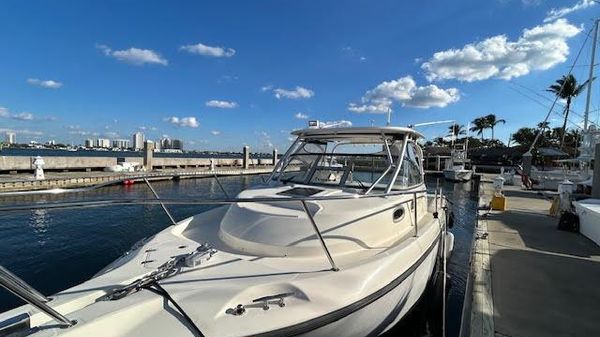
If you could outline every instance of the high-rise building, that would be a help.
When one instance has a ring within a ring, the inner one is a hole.
[[[6,143],[9,144],[16,144],[16,133],[12,132],[6,132]]]
[[[171,149],[172,145],[171,139],[164,137],[165,138],[161,138],[159,144],[160,142],[160,148],[164,150],[165,149]]]
[[[86,139],[85,142],[85,147],[88,148],[93,148],[94,146],[94,141],[91,139]]]
[[[144,148],[144,144],[145,138],[143,133],[141,132],[135,132],[137,133],[133,134],[132,141],[132,148],[135,150],[140,150]]]
[[[103,148],[110,148],[110,140],[108,139],[100,138],[96,140],[96,147]]]
[[[117,140],[113,140],[113,146],[114,148],[125,149],[129,148],[129,140],[125,139],[115,139]]]
[[[181,150],[183,150],[183,142],[181,140],[177,139],[173,139],[172,144],[172,149]]]

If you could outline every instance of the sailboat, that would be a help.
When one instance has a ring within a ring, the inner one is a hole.
[[[589,72],[586,101],[584,116],[581,146],[578,148],[579,154],[578,158],[558,160],[561,165],[563,165],[562,169],[548,170],[539,170],[532,166],[529,173],[534,188],[553,190],[557,190],[559,185],[566,181],[581,185],[585,185],[591,187],[592,181],[592,175],[590,171],[594,154],[596,144],[600,143],[600,130],[594,125],[589,122],[590,107],[593,83],[594,79],[594,67],[598,30],[598,21],[596,19],[593,36],[591,62],[589,68]],[[532,149],[539,137],[539,133],[531,147]]]
[[[453,237],[446,230],[446,205],[440,189],[431,195],[426,189],[421,159],[423,154],[416,140],[422,136],[411,128],[389,127],[310,128],[295,131],[296,140],[278,163],[266,183],[244,190],[233,199],[211,200],[161,200],[164,210],[167,203],[210,203],[223,205],[180,221],[151,237],[144,239],[88,281],[49,297],[44,296],[4,268],[0,268],[0,285],[27,301],[26,305],[0,314],[0,335],[14,333],[20,336],[288,336],[372,336],[384,333],[404,317],[420,298],[433,274],[435,264],[451,252]]]

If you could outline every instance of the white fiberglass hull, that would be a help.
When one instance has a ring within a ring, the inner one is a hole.
[[[248,250],[262,248],[265,244],[255,247],[235,236],[236,232],[225,224],[228,215],[236,215],[225,207],[220,207],[182,221],[177,225],[170,227],[136,247],[90,280],[56,295],[50,304],[60,312],[78,323],[70,328],[58,329],[48,317],[27,305],[0,315],[0,322],[26,312],[30,313],[32,325],[42,327],[29,336],[70,336],[74,337],[101,336],[193,336],[192,330],[172,304],[160,296],[144,288],[121,298],[110,300],[102,299],[113,289],[126,285],[157,268],[173,256],[190,254],[202,241],[213,242],[216,253],[196,266],[182,268],[159,283],[184,310],[204,336],[240,337],[245,336],[371,336],[381,334],[401,320],[422,295],[434,270],[442,231],[441,222],[426,212],[426,199],[419,199],[420,219],[417,229],[410,225],[413,213],[407,212],[398,225],[406,224],[405,232],[398,241],[382,246],[369,246],[349,255],[342,250],[343,246],[336,245],[337,236],[329,233],[339,227],[339,218],[332,229],[322,229],[340,269],[336,272],[329,269],[324,255],[304,256],[312,246],[297,244],[296,257],[276,256],[277,250],[268,251],[266,256],[254,256],[231,249],[233,244]],[[257,212],[270,212],[269,219],[276,217],[282,221],[284,211],[294,214],[294,208],[283,209],[264,204],[254,206]],[[276,301],[269,302],[269,310],[264,310],[258,298],[281,293],[292,294],[284,298],[285,306],[279,306]],[[338,200],[337,209],[331,209],[332,214],[349,214],[357,204],[340,205]],[[247,205],[242,205],[240,217],[233,218],[232,224],[241,219],[253,224]],[[328,207],[320,211],[320,228],[326,227]],[[364,228],[382,227],[384,223],[375,221],[364,224]],[[245,312],[239,315],[231,313],[237,305],[245,305]],[[381,216],[387,218],[398,206],[383,209]],[[361,248],[367,241],[343,239],[344,244],[358,243]],[[361,203],[382,204],[379,200],[364,199]],[[217,221],[221,222],[221,228],[211,225]],[[313,248],[320,253],[320,245]],[[295,227],[289,225],[286,233]]]
[[[352,336],[356,337],[365,336],[377,336],[382,334],[398,323],[414,306],[423,294],[433,273],[438,253],[438,242],[433,248],[415,267],[410,274],[400,275],[397,281],[388,285],[380,290],[382,296],[367,305],[336,321],[319,328],[306,332],[301,336]],[[380,294],[372,294],[374,298]]]
[[[468,181],[471,179],[472,175],[472,170],[460,169],[446,169],[443,171],[444,177],[445,179],[451,181],[457,181],[461,182]]]
[[[579,171],[574,171],[566,172],[562,170],[540,171],[531,171],[531,177],[534,181],[533,187],[537,189],[548,190],[558,190],[559,185],[566,180],[568,180],[576,184],[585,181],[589,179],[589,176]]]
[[[579,201],[573,202],[580,222],[580,233],[588,238],[600,246],[600,199],[585,199]]]

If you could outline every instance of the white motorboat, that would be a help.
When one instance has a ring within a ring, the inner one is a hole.
[[[600,246],[600,199],[590,199],[592,198],[573,202],[573,205],[580,221],[580,233],[588,238]]]
[[[468,162],[467,155],[467,144],[465,143],[463,144],[454,144],[451,153],[451,158],[446,161],[446,167],[443,171],[444,178],[447,180],[457,182],[463,182],[468,181],[472,178],[473,171],[465,168],[465,164]]]
[[[446,256],[452,246],[452,235],[445,232],[446,214],[441,193],[427,194],[421,160],[422,152],[415,140],[421,136],[412,129],[396,127],[363,127],[357,128],[306,129],[293,132],[298,138],[278,163],[266,184],[243,191],[236,198],[204,201],[224,205],[186,219],[139,243],[88,281],[52,296],[50,301],[6,270],[0,268],[0,284],[30,303],[0,315],[0,335],[9,330],[25,336],[368,336],[381,334],[397,323],[415,304],[423,293],[440,256]],[[168,204],[179,200],[160,200]]]

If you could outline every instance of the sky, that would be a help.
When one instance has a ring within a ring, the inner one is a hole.
[[[14,130],[20,143],[30,140],[80,144],[87,138],[131,139],[133,132],[142,131],[153,141],[165,136],[182,139],[186,149],[236,151],[248,144],[255,151],[284,150],[290,143],[290,131],[307,126],[309,120],[357,126],[385,125],[387,111],[392,110],[392,126],[447,120],[466,125],[474,118],[493,113],[507,122],[496,129],[495,136],[506,143],[511,133],[523,126],[533,127],[547,115],[554,96],[544,90],[569,70],[581,48],[581,55],[572,72],[582,83],[587,77],[591,42],[584,43],[600,10],[600,5],[591,0],[495,0],[361,1],[59,1],[3,0],[0,5],[0,134]],[[447,134],[448,123],[417,128],[429,139]],[[586,97],[576,97],[569,127],[579,125]],[[596,85],[592,99],[592,121],[597,121],[600,98]],[[560,107],[551,114],[551,126],[561,126]]]

